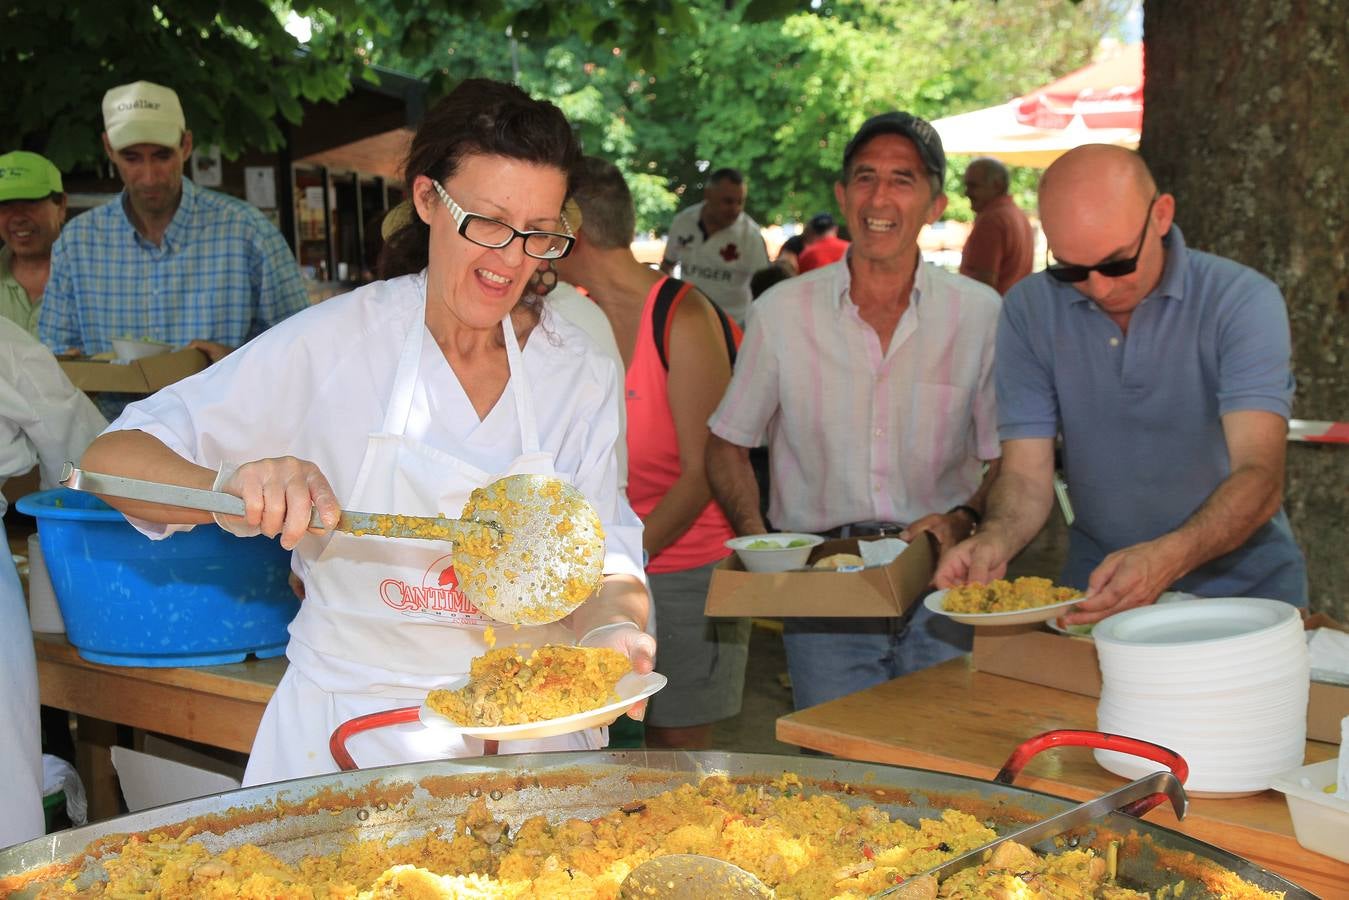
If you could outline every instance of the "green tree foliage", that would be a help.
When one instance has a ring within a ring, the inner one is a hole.
[[[932,119],[1002,102],[1088,62],[1100,38],[1118,26],[1128,5],[1124,0],[998,0],[947,0],[835,0],[812,12],[795,12],[805,4],[727,4],[721,0],[695,0],[682,6],[687,18],[677,26],[654,24],[663,52],[654,66],[636,58],[612,27],[558,32],[557,27],[579,3],[552,10],[544,27],[521,28],[520,11],[530,6],[529,0],[513,0],[487,23],[468,15],[423,9],[436,23],[411,56],[406,43],[370,42],[371,60],[430,79],[441,90],[472,74],[516,81],[533,95],[551,98],[574,120],[587,151],[613,160],[628,176],[637,202],[639,230],[663,230],[673,209],[699,199],[705,173],[724,165],[742,169],[751,177],[750,209],[761,222],[798,221],[817,211],[835,209],[832,190],[845,141],[868,115],[903,107]],[[955,161],[948,185],[954,218],[970,216],[959,186],[965,161]],[[373,0],[389,19],[406,0]],[[1033,184],[1033,173],[1019,179]]]
[[[247,148],[275,149],[282,144],[281,122],[299,122],[302,100],[336,100],[349,90],[352,77],[362,74],[366,66],[342,36],[352,23],[367,23],[357,0],[325,0],[314,37],[305,53],[282,25],[288,7],[274,7],[263,0],[177,0],[156,5],[132,0],[12,0],[0,15],[0,66],[9,74],[0,119],[0,147],[24,146],[43,151],[62,169],[101,159],[101,99],[108,87],[143,79],[171,85],[177,91],[198,145],[216,143],[231,157]],[[297,11],[313,12],[313,4],[296,4]]]
[[[0,146],[44,149],[62,168],[99,159],[100,97],[112,85],[142,78],[170,84],[178,91],[198,144],[219,143],[226,154],[281,146],[284,123],[299,121],[302,101],[334,100],[347,91],[354,76],[376,79],[371,63],[427,78],[434,96],[470,75],[512,80],[534,95],[551,98],[574,120],[587,151],[614,160],[630,178],[642,230],[662,230],[674,209],[700,197],[703,177],[712,167],[735,166],[750,175],[750,211],[763,222],[799,220],[834,205],[832,190],[845,140],[868,114],[899,107],[933,118],[1002,102],[1089,60],[1092,47],[1120,21],[1128,0],[828,0],[815,8],[786,0],[465,0],[449,5],[437,0],[164,0],[157,6],[121,0],[14,0],[0,16],[0,64],[23,79],[0,108]],[[291,10],[311,18],[315,34],[303,51],[282,25]],[[958,188],[963,161],[956,161],[948,184],[954,217],[969,216]]]

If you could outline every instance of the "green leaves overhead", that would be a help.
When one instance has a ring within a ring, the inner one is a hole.
[[[372,63],[426,79],[433,99],[467,76],[517,81],[532,94],[555,100],[573,121],[587,151],[612,159],[629,175],[639,209],[639,229],[663,229],[672,209],[698,199],[706,170],[727,165],[744,169],[751,180],[749,208],[760,221],[798,220],[834,206],[832,191],[845,141],[868,114],[899,107],[933,118],[1000,103],[1090,60],[1092,49],[1121,21],[1129,0],[826,0],[815,7],[803,0],[521,0],[364,0],[161,0],[158,6],[123,0],[13,0],[0,17],[0,63],[17,77],[0,116],[0,148],[26,146],[46,151],[62,169],[100,158],[100,99],[108,86],[143,78],[172,85],[179,93],[198,145],[219,144],[227,155],[281,146],[283,122],[298,122],[304,101],[337,100],[357,79],[378,84]],[[284,28],[291,11],[310,18],[313,35],[303,48]],[[950,182],[953,215],[969,215],[959,192],[960,164]]]
[[[459,5],[453,13],[422,8],[435,21],[438,40],[431,52],[413,57],[382,43],[371,49],[371,61],[429,78],[439,91],[470,75],[516,80],[530,93],[556,101],[574,123],[587,151],[611,159],[623,169],[637,197],[640,230],[663,230],[671,209],[701,198],[701,180],[708,169],[728,165],[744,169],[750,177],[749,211],[762,222],[797,220],[834,207],[832,191],[845,141],[870,113],[902,107],[932,118],[999,103],[1087,62],[1098,41],[1122,19],[1126,0],[1084,0],[1080,7],[1058,0],[830,0],[814,12],[804,0],[752,0],[728,6],[723,0],[696,0],[687,3],[577,2],[542,4],[508,0],[496,19],[485,23]],[[964,165],[952,170],[952,205],[958,218],[970,216],[958,185]],[[397,0],[369,0],[394,17]],[[636,50],[643,46],[659,51],[655,61]]]
[[[232,157],[249,148],[276,149],[283,143],[277,117],[298,123],[304,100],[336,99],[350,89],[351,78],[367,65],[349,42],[317,40],[305,52],[283,25],[290,6],[254,0],[163,0],[157,5],[121,0],[63,0],[13,0],[0,16],[0,63],[13,80],[0,120],[0,147],[28,146],[45,152],[62,170],[101,159],[101,99],[107,88],[141,78],[170,85],[178,92],[197,145],[218,144]],[[330,22],[339,14],[375,30],[353,0],[325,4]]]

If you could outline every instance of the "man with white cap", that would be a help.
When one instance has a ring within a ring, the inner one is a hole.
[[[103,100],[104,148],[125,185],[121,198],[72,220],[53,250],[51,278],[39,323],[39,337],[58,354],[74,348],[88,355],[110,350],[113,337],[149,337],[177,345],[192,344],[215,360],[308,304],[296,261],[279,232],[258,210],[235,198],[196,187],[182,173],[193,146],[178,97],[172,89],[141,80],[108,90]]]
[[[66,215],[66,199],[60,173],[50,161],[38,154],[25,151],[14,151],[0,156],[0,265],[0,316],[10,319],[36,337],[40,304],[49,277],[52,246],[59,235]]]

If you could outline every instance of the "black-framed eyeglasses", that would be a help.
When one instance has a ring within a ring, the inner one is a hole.
[[[1130,258],[1109,261],[1090,266],[1066,264],[1056,264],[1048,266],[1046,270],[1055,280],[1067,283],[1079,283],[1086,280],[1093,271],[1109,278],[1116,278],[1135,273],[1151,220],[1151,211],[1160,194],[1155,193],[1149,205],[1142,231],[1139,236],[1136,250]]]
[[[567,233],[540,231],[521,231],[502,221],[466,211],[453,200],[438,181],[431,179],[437,193],[458,225],[458,233],[469,241],[484,247],[498,249],[505,247],[518,237],[522,239],[524,251],[528,256],[538,259],[551,260],[565,257],[570,251],[575,239],[565,215],[561,215],[561,222]]]

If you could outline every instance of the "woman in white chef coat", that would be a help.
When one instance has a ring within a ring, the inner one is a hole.
[[[511,473],[555,473],[575,484],[597,509],[606,531],[605,579],[598,592],[561,623],[533,628],[497,628],[500,642],[604,644],[626,653],[639,673],[651,670],[656,645],[644,629],[650,607],[641,567],[641,526],[619,490],[615,456],[623,375],[574,327],[522,293],[541,260],[569,252],[572,237],[561,212],[579,150],[561,111],[506,84],[477,79],[464,82],[428,113],[411,146],[404,174],[415,216],[389,240],[386,272],[409,274],[374,283],[295,315],[201,373],[129,407],[83,458],[87,469],[228,491],[245,499],[247,517],[217,521],[234,532],[279,535],[306,590],[287,650],[290,665],[262,720],[244,781],[253,784],[336,771],[327,743],[335,726],[355,716],[422,701],[427,691],[468,670],[470,659],[485,652],[484,627],[494,624],[461,600],[445,543],[308,530],[311,506],[334,525],[340,508],[419,515],[456,514],[472,489]],[[482,743],[410,725],[361,732],[347,746],[362,767],[482,753]],[[212,520],[210,515],[114,498],[131,522],[153,537]],[[599,748],[602,734],[593,730],[540,741],[502,743],[501,752]]]
[[[0,481],[30,471],[36,463],[40,468],[40,484],[45,488],[57,486],[64,461],[76,459],[107,424],[90,400],[70,383],[49,351],[15,323],[0,317]],[[0,724],[0,848],[41,836],[45,829],[42,797],[43,781],[37,678],[32,636],[25,599],[11,555],[7,549],[0,556]],[[8,504],[0,495],[0,516]]]

